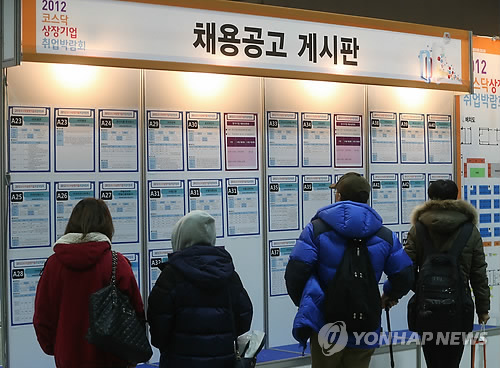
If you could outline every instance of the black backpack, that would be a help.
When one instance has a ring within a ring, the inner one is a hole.
[[[411,331],[420,332],[471,332],[473,325],[473,303],[470,293],[470,289],[465,285],[460,267],[460,256],[470,236],[474,225],[469,222],[462,225],[458,235],[449,251],[440,253],[434,247],[426,227],[421,222],[416,223],[417,242],[424,247],[424,261],[418,272],[415,292],[408,304],[408,326]]]
[[[380,327],[381,319],[381,297],[366,243],[366,239],[348,239],[344,254],[334,278],[327,283],[325,290],[325,295],[323,307],[325,322],[330,323],[338,321],[345,321],[347,332],[371,332],[376,330]],[[325,222],[319,219],[312,220],[315,239],[320,233],[332,230]],[[392,232],[383,226],[375,235],[380,237],[392,245]]]

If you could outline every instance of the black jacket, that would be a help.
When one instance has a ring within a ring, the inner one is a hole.
[[[234,363],[234,337],[249,331],[253,312],[251,302],[234,267],[230,254],[222,248],[205,245],[195,245],[171,255],[167,263],[163,264],[162,272],[149,296],[147,314],[150,327],[152,343],[161,351],[160,368],[217,368],[232,367]],[[231,322],[231,313],[235,317]]]

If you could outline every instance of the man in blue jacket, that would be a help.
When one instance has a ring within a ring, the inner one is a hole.
[[[378,339],[361,339],[357,336],[349,333],[346,337],[346,348],[327,356],[325,352],[324,339],[318,333],[325,324],[323,305],[326,287],[334,277],[343,257],[349,239],[358,238],[366,239],[366,244],[377,283],[383,272],[389,277],[383,286],[382,307],[391,306],[409,291],[413,282],[412,262],[403,249],[396,235],[388,229],[382,226],[382,219],[375,210],[367,204],[371,187],[367,180],[357,173],[351,172],[342,176],[337,183],[329,187],[335,190],[335,203],[321,208],[302,232],[290,256],[285,275],[288,293],[295,305],[299,307],[293,326],[293,335],[304,347],[310,337],[312,364],[312,368],[325,367],[368,368],[374,350],[378,345]],[[312,223],[317,219],[322,219],[320,229]],[[380,325],[374,332],[378,334],[380,330]]]

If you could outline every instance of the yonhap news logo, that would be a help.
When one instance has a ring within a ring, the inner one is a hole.
[[[405,330],[401,331],[385,332],[353,332],[352,335],[354,345],[364,347],[369,346],[386,345],[390,344],[407,345],[413,344],[422,345],[429,343],[435,345],[454,346],[452,345],[486,344],[487,340],[487,332],[483,329],[471,332],[426,332],[418,333]],[[348,340],[348,335],[345,321],[337,321],[333,323],[328,323],[323,326],[318,333],[318,343],[324,356],[330,356],[341,351],[346,347]]]
[[[346,329],[346,325],[344,321],[335,321],[337,322],[325,324],[318,333],[318,342],[323,354],[326,356],[330,356],[344,349],[347,343],[348,335]]]

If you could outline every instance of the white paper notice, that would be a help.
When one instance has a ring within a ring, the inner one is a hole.
[[[401,163],[425,163],[425,137],[424,114],[400,114],[400,141]]]
[[[407,231],[401,231],[400,243],[401,242],[403,246],[404,247],[405,247],[407,243],[408,235],[409,232]]]
[[[397,117],[396,113],[376,112],[371,112],[371,119],[370,133],[371,163],[397,163]]]
[[[329,187],[332,182],[332,175],[315,176],[309,175],[304,175],[302,178],[302,201],[303,205],[302,218],[302,226],[303,228],[311,221],[312,217],[316,214],[317,210],[329,204],[333,203],[333,192]]]
[[[225,128],[226,170],[258,170],[258,133],[257,114],[237,114],[232,113],[224,115],[225,119]]]
[[[149,199],[148,214],[149,241],[157,241],[170,240],[173,227],[177,222],[181,218],[185,215],[185,188],[184,181],[148,181],[148,188]]]
[[[115,110],[99,110],[100,138],[99,156],[100,166],[100,171],[138,171],[138,124],[137,111],[127,110],[123,111]]]
[[[140,289],[141,287],[140,272],[140,262],[139,254],[137,253],[122,253],[129,261],[137,283],[139,287]]]
[[[421,204],[425,202],[426,194],[426,185],[425,174],[401,174],[401,190],[402,194],[401,196],[402,200],[401,204],[402,208],[402,219],[401,223],[406,224],[410,223],[411,212],[416,206]]]
[[[9,107],[9,170],[12,172],[29,172],[42,171],[46,172],[50,170],[50,109],[39,107]]]
[[[221,130],[220,113],[187,112],[187,136],[188,170],[221,170]]]
[[[46,259],[37,258],[39,259],[19,260],[11,260],[10,267],[11,307],[11,326],[32,324],[34,311],[34,304],[37,286],[45,263]]]
[[[431,114],[427,115],[428,137],[429,163],[452,163],[452,144],[451,133],[452,135],[451,119],[451,115],[442,115]]]
[[[298,176],[268,176],[269,190],[269,230],[272,231],[295,230],[299,230],[299,205],[298,201],[299,197],[298,188]]]
[[[46,183],[13,183],[10,187],[10,239],[9,243],[11,248],[38,247],[46,247],[50,246],[50,184]]]
[[[335,139],[335,167],[362,167],[363,159],[363,146],[362,123],[362,117],[359,115],[349,115],[335,114],[334,119],[335,127],[334,131]]]
[[[216,231],[217,237],[224,237],[223,222],[223,216],[222,180],[219,179],[215,180],[188,180],[189,200],[189,211],[194,210],[201,210],[207,212],[215,219]]]
[[[100,198],[106,202],[110,210],[112,216],[115,233],[113,237],[113,243],[137,243],[139,240],[139,216],[138,193],[138,182],[133,181],[129,182],[99,182],[99,192]]]
[[[227,232],[228,236],[252,235],[258,235],[260,232],[260,220],[259,216],[260,212],[259,199],[259,183],[257,178],[250,178],[246,179],[226,179],[227,227]]]
[[[55,170],[69,172],[74,171],[83,172],[91,172],[95,171],[95,111],[92,109],[61,109],[55,108]]]
[[[399,200],[398,181],[397,174],[372,174],[372,179],[371,183],[372,189],[371,197],[372,207],[382,217],[384,225],[392,225],[399,224]]]
[[[55,182],[55,228],[56,240],[60,238],[65,232],[66,226],[75,205],[82,199],[95,196],[95,188],[93,182]]]
[[[432,174],[428,174],[428,183],[427,188],[433,182],[439,180],[452,180],[452,174],[450,173],[430,173]]]
[[[268,112],[268,132],[267,136],[268,142],[268,167],[298,167],[298,140],[299,136],[298,127],[298,114],[293,112]]]
[[[150,270],[149,281],[149,291],[151,291],[153,287],[160,275],[162,271],[157,267],[161,264],[168,261],[168,256],[172,253],[172,249],[157,249],[155,250],[150,250],[149,254],[150,260],[150,265],[149,272]]]
[[[286,295],[287,291],[284,277],[289,258],[295,244],[295,240],[275,240],[270,242],[270,296],[275,296]]]
[[[147,139],[148,161],[148,171],[181,171],[184,169],[183,156],[183,127],[182,112],[170,111],[147,111],[148,121]]]
[[[309,113],[302,113],[302,163],[304,167],[331,167],[332,161],[331,128],[331,114]]]

